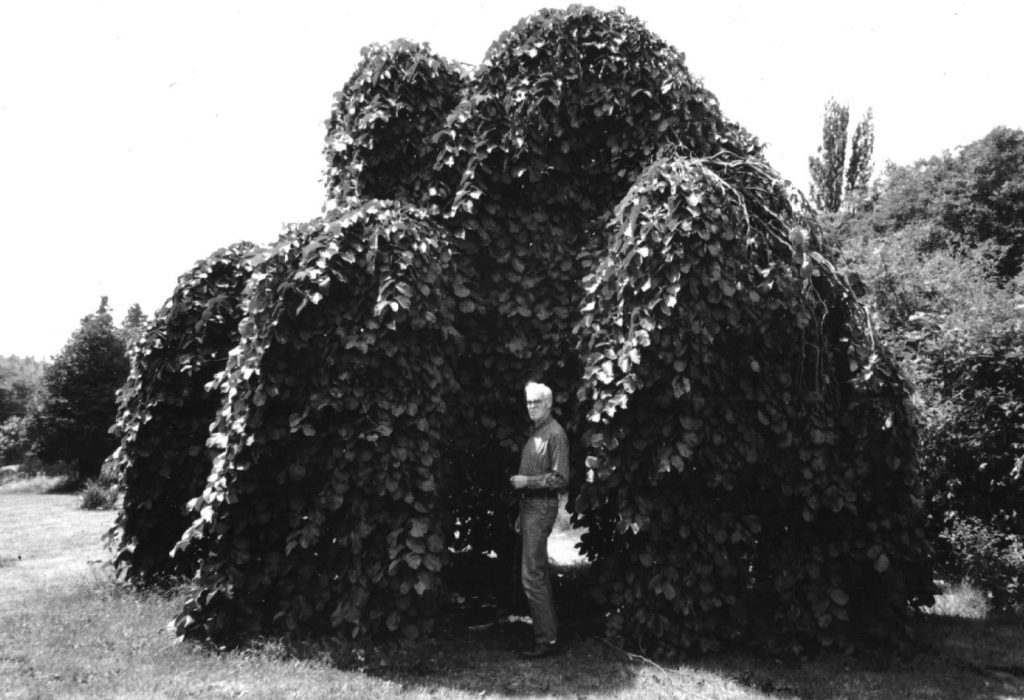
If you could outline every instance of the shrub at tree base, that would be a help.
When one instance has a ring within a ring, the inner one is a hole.
[[[968,336],[961,329],[930,340],[927,351],[935,369],[937,404],[932,412],[928,504],[934,527],[944,529],[937,540],[938,560],[941,570],[955,576],[966,576],[990,594],[996,609],[1024,606],[1024,544],[1020,535],[1024,530],[1024,337],[1024,323],[1007,322]]]
[[[240,326],[240,344],[227,363],[224,400],[212,439],[221,449],[205,490],[193,505],[197,517],[178,548],[204,547],[194,593],[176,620],[178,634],[226,643],[259,634],[330,631],[371,638],[399,630],[408,639],[428,630],[446,550],[437,498],[440,435],[446,424],[445,398],[456,394],[447,352],[453,332],[452,268],[445,235],[420,212],[393,204],[370,202],[290,230],[255,271],[247,291],[247,312]]]
[[[758,221],[748,213],[772,203],[773,173],[750,162],[723,158],[706,160],[676,159],[655,162],[638,180],[617,209],[607,254],[586,281],[588,294],[579,331],[586,364],[580,402],[589,407],[589,476],[575,504],[580,522],[589,528],[583,548],[600,569],[600,595],[611,606],[610,630],[659,655],[687,649],[708,649],[756,628],[760,637],[794,649],[815,642],[848,644],[865,631],[887,639],[899,634],[907,603],[932,599],[923,522],[913,491],[915,436],[905,386],[892,362],[877,353],[848,287],[821,257],[789,242],[783,219]]]
[[[1024,609],[1024,536],[1018,533],[998,531],[977,518],[950,513],[949,524],[941,535],[950,551],[950,558],[956,565],[951,568],[951,573],[977,586],[986,592],[993,608],[1000,611],[1013,610],[1019,612]]]
[[[955,331],[931,344],[929,348],[936,371],[940,396],[946,403],[934,426],[935,476],[933,507],[935,516],[952,511],[978,518],[999,531],[1024,533],[1024,349],[1024,323],[1017,321],[968,338]]]
[[[221,403],[219,391],[207,386],[225,366],[229,351],[237,344],[242,292],[252,270],[249,260],[256,248],[244,242],[212,254],[180,278],[174,292],[142,334],[141,341],[133,347],[131,369],[128,380],[119,393],[120,408],[115,428],[122,440],[106,466],[119,476],[125,492],[124,503],[108,536],[116,551],[114,563],[120,575],[138,583],[152,582],[170,576],[191,576],[197,562],[184,556],[172,560],[169,553],[192,520],[186,508],[187,502],[201,493],[212,464],[212,451],[206,447],[210,426]]]
[[[87,510],[112,509],[116,506],[118,495],[117,487],[113,484],[105,483],[98,479],[88,479],[79,494],[80,500],[80,508]]]

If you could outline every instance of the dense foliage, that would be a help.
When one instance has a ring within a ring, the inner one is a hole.
[[[239,326],[240,343],[229,359],[223,380],[224,401],[210,442],[220,448],[204,492],[192,502],[196,519],[177,548],[180,553],[199,545],[204,551],[192,595],[176,622],[179,634],[226,644],[258,634],[338,631],[354,637],[376,637],[395,631],[410,639],[429,629],[446,551],[441,522],[436,473],[439,467],[441,432],[449,427],[445,399],[454,395],[451,365],[455,276],[445,234],[420,211],[388,203],[370,201],[289,230],[254,271],[246,293],[246,313]]]
[[[873,167],[872,159],[874,147],[874,131],[872,110],[869,108],[863,118],[857,124],[851,137],[851,151],[847,167],[845,186],[847,195],[856,191],[865,192],[869,188]]]
[[[212,464],[211,450],[206,445],[210,426],[220,405],[220,393],[209,384],[224,368],[230,351],[237,343],[243,289],[249,277],[254,246],[242,243],[213,253],[179,278],[176,288],[148,326],[135,331],[141,340],[133,346],[130,375],[120,392],[117,431],[121,441],[106,468],[118,475],[124,491],[124,502],[110,535],[116,552],[114,563],[120,575],[137,582],[148,582],[171,576],[190,576],[196,564],[183,555],[172,560],[169,553],[191,521],[185,503],[201,493]]]
[[[912,225],[926,225],[933,235],[921,247],[925,252],[958,243],[974,246],[981,243],[998,245],[998,257],[994,271],[1005,281],[1021,272],[1024,256],[1024,131],[998,126],[983,138],[951,152],[920,160],[909,166],[889,164],[873,196],[872,206],[851,221],[839,222],[839,234],[845,237],[851,233],[888,237]]]
[[[62,350],[45,369],[43,379],[44,392],[38,412],[34,413],[28,427],[30,438],[39,457],[45,462],[62,462],[70,465],[79,481],[97,477],[105,459],[117,445],[117,440],[109,431],[115,420],[117,410],[116,393],[127,377],[129,364],[123,340],[114,325],[104,296],[98,310],[82,319],[80,327],[75,331]]]
[[[980,519],[972,516],[952,518],[942,533],[942,541],[948,550],[946,563],[950,573],[962,580],[979,587],[988,595],[991,607],[998,611],[1012,610],[1019,613],[1024,611],[1024,536],[1020,532],[997,530]]]
[[[31,453],[32,445],[29,435],[30,416],[36,407],[38,399],[41,393],[44,364],[30,357],[11,356],[0,357],[0,466],[14,464],[22,464]]]
[[[433,137],[458,101],[464,75],[458,66],[432,53],[427,45],[398,40],[385,46],[376,44],[363,48],[361,62],[342,90],[337,93],[327,128],[325,155],[328,164],[325,174],[328,199],[341,202],[350,197],[394,199],[421,204],[427,203],[436,194],[434,166],[436,151]]]
[[[792,648],[817,642],[851,644],[864,632],[885,640],[900,636],[907,601],[928,602],[931,596],[923,522],[910,485],[915,482],[915,436],[903,377],[869,334],[851,291],[820,256],[807,250],[802,234],[789,241],[790,212],[779,192],[777,176],[761,163],[728,158],[659,160],[644,172],[617,209],[607,255],[586,281],[588,296],[579,333],[587,361],[581,393],[594,426],[588,436],[588,477],[575,506],[588,529],[583,550],[598,561],[601,593],[612,607],[611,628],[657,654],[712,647],[756,628],[760,637]]]
[[[1000,552],[1013,561],[1017,539],[1024,526],[1024,486],[1021,463],[1024,452],[1024,363],[1020,353],[1024,336],[1024,278],[1005,276],[1015,265],[1014,239],[1010,235],[1012,193],[1024,176],[1024,161],[1017,157],[1022,134],[999,128],[977,143],[967,145],[955,155],[945,154],[908,167],[890,166],[864,210],[830,221],[830,235],[841,247],[845,265],[863,277],[879,331],[913,380],[922,420],[922,459],[931,536],[936,540],[942,573],[952,577],[966,575],[987,586],[1000,604],[1009,604]],[[991,577],[980,573],[987,561],[994,567]],[[955,222],[973,219],[969,228]]]
[[[0,466],[22,464],[31,452],[31,443],[28,428],[29,420],[24,416],[15,415],[0,424]]]
[[[583,291],[580,283],[594,256],[605,247],[604,223],[612,207],[661,148],[677,143],[699,156],[739,147],[740,132],[722,118],[716,99],[687,72],[682,56],[623,11],[607,13],[576,6],[565,10],[545,10],[524,19],[494,42],[440,136],[440,182],[459,181],[458,189],[441,197],[454,203],[446,221],[456,234],[459,266],[467,280],[467,296],[461,305],[460,328],[467,339],[467,353],[458,366],[460,385],[474,388],[456,407],[460,415],[453,453],[452,507],[457,525],[455,544],[481,550],[508,550],[512,518],[509,500],[496,500],[494,494],[508,494],[507,477],[517,466],[516,454],[525,429],[521,387],[529,379],[543,380],[555,389],[555,411],[572,435],[576,430],[575,388],[581,372],[572,332]],[[574,451],[574,473],[581,473],[580,451]]]

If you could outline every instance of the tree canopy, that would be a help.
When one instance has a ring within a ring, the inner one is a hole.
[[[934,249],[950,243],[973,245],[987,242],[999,247],[995,272],[1006,280],[1021,272],[1024,256],[1024,131],[999,126],[981,139],[954,150],[904,166],[889,164],[872,196],[873,204],[864,217],[875,235],[889,235],[912,224],[928,227],[932,232],[926,244]]]

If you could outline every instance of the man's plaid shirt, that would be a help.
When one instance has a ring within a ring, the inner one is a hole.
[[[528,476],[526,488],[558,491],[566,488],[569,480],[568,443],[566,433],[557,421],[550,415],[539,425],[535,426],[522,451],[518,474]]]

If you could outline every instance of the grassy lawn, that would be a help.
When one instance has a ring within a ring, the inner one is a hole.
[[[514,618],[449,619],[437,637],[406,657],[362,658],[343,652],[340,645],[320,642],[294,646],[272,641],[241,651],[220,653],[176,642],[166,626],[181,604],[181,595],[139,594],[114,586],[99,536],[113,523],[112,511],[80,511],[76,495],[48,495],[0,491],[0,698],[478,698],[482,697],[659,698],[1024,698],[1024,620],[983,618],[967,592],[943,602],[945,613],[924,616],[919,626],[920,646],[906,658],[826,656],[800,663],[732,654],[660,666],[610,647],[592,633],[600,624],[566,619],[565,650],[560,656],[535,662],[520,661],[509,646],[528,633],[526,621]],[[552,547],[561,559],[571,556],[570,543],[560,540]],[[559,607],[570,618],[573,601],[563,599]]]

